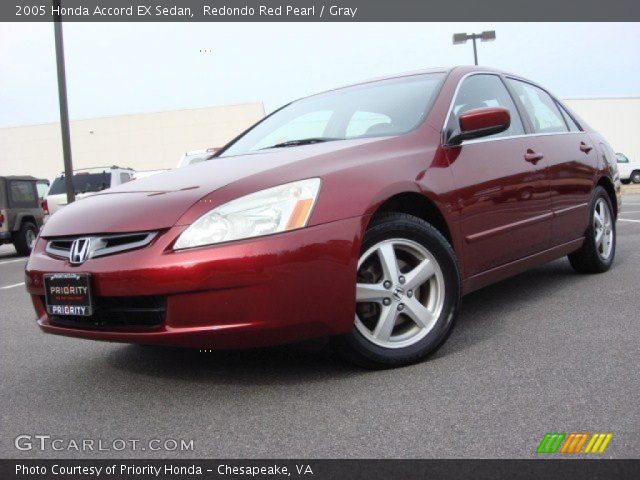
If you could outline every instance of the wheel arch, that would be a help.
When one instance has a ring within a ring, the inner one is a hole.
[[[615,187],[612,180],[606,176],[602,176],[597,182],[596,186],[600,186],[605,189],[611,201],[614,211],[614,217],[617,218],[618,214],[618,203],[616,191]]]
[[[13,226],[13,230],[11,231],[15,232],[19,231],[21,227],[24,222],[30,222],[37,226],[38,225],[34,216],[30,214],[26,213],[27,214],[21,214],[17,216]]]
[[[372,213],[371,219],[382,213],[395,212],[409,214],[428,222],[440,232],[454,248],[454,241],[450,225],[446,221],[445,217],[436,202],[424,194],[414,191],[405,191],[392,195],[378,205]]]

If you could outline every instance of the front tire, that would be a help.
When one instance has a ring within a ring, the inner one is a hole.
[[[20,230],[16,234],[14,238],[14,245],[18,254],[22,256],[29,256],[35,243],[38,233],[38,229],[36,225],[30,222],[23,222],[20,227]]]
[[[601,273],[609,270],[615,257],[616,239],[616,228],[612,204],[608,194],[602,187],[598,186],[594,191],[590,209],[589,225],[586,232],[584,242],[581,248],[568,256],[571,265],[578,273]]]
[[[634,183],[635,184],[640,184],[640,171],[633,171],[630,177],[630,182]]]
[[[436,350],[446,339],[452,328],[457,314],[460,298],[460,275],[454,251],[441,233],[428,223],[416,217],[399,213],[386,213],[375,218],[365,234],[358,264],[356,292],[356,315],[352,331],[335,339],[339,350],[348,360],[367,368],[388,368],[406,365],[420,361]]]

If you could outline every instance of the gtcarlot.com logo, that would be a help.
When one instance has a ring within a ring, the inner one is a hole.
[[[546,433],[537,448],[537,453],[542,454],[552,454],[556,453],[567,454],[577,454],[581,453],[588,454],[600,454],[604,453],[613,436],[612,433],[592,433],[579,432],[575,433]]]
[[[131,451],[194,451],[194,440],[167,438],[163,439],[155,438],[144,440],[129,438],[118,438],[111,440],[84,438],[57,438],[50,435],[38,434],[34,435],[25,434],[16,436],[14,443],[16,449],[22,451],[67,451],[88,452]]]

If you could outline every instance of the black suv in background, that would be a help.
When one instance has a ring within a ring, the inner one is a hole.
[[[6,176],[0,178],[0,245],[7,243],[13,243],[19,255],[29,255],[40,228],[43,224],[44,212],[41,207],[41,202],[45,195],[49,185],[49,181],[29,176]]]

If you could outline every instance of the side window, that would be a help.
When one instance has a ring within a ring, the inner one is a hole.
[[[451,134],[459,129],[459,116],[468,111],[479,108],[488,107],[503,107],[509,110],[511,117],[511,123],[509,128],[505,131],[485,138],[497,138],[507,136],[520,135],[524,134],[524,130],[523,125],[516,107],[510,95],[499,76],[488,74],[477,74],[466,78],[461,85],[456,96],[450,117],[447,126],[447,134]]]
[[[569,128],[569,131],[573,132],[577,132],[581,131],[581,130],[577,124],[562,105],[561,104],[557,104],[566,123]]]
[[[40,200],[44,199],[47,194],[49,187],[48,183],[40,182],[39,181],[36,185],[38,196]]]
[[[345,138],[351,138],[360,136],[375,135],[382,135],[386,133],[392,134],[393,125],[390,117],[386,115],[379,113],[360,111],[356,111],[351,117],[347,126],[345,134]]]
[[[534,130],[537,133],[559,133],[568,131],[567,125],[561,112],[552,97],[543,90],[535,86],[528,83],[513,79],[508,79],[509,83],[513,86],[528,115]]]
[[[629,161],[627,157],[625,155],[621,153],[617,153],[616,155],[617,163],[629,163]]]
[[[120,175],[120,183],[123,184],[128,182],[131,180],[131,176],[127,173],[121,172]]]
[[[11,206],[21,208],[32,208],[38,206],[36,191],[33,182],[25,181],[19,181],[15,180],[10,182],[9,189],[9,197]]]

